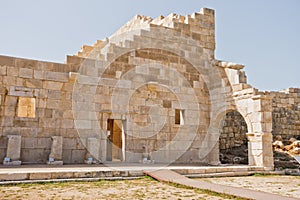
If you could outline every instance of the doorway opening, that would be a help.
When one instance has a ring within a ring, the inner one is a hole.
[[[125,135],[123,125],[123,121],[121,120],[112,119],[108,119],[107,124],[108,137],[107,140],[107,161],[115,161],[113,162],[121,161],[125,161]]]
[[[220,151],[220,160],[222,164],[248,164],[248,140],[246,134],[248,130],[246,122],[241,114],[237,111],[229,111],[224,117],[221,124],[219,145]]]

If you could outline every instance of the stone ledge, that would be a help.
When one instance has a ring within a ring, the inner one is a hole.
[[[100,167],[81,167],[67,168],[67,166],[49,166],[45,165],[37,168],[32,169],[27,167],[7,168],[2,167],[1,169],[5,169],[0,173],[0,181],[6,181],[43,180],[66,179],[91,178],[135,177],[139,177],[144,176],[144,167],[140,165],[132,166],[119,166],[122,168],[114,170],[108,167],[98,166]],[[246,176],[257,173],[263,173],[261,174],[270,173],[277,173],[269,171],[265,171],[264,167],[246,166],[230,166],[226,167],[222,166],[218,167],[200,166],[170,166],[166,168],[174,171],[178,173],[192,177],[221,176]],[[161,169],[161,165],[151,165],[148,169],[155,170]]]
[[[4,181],[19,180],[28,180],[29,176],[30,173],[8,173],[4,174],[0,174],[0,181]]]

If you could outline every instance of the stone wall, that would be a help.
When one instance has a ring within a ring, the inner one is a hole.
[[[21,158],[24,163],[45,163],[50,153],[51,143],[51,136],[63,136],[64,140],[63,151],[63,158],[66,163],[81,163],[85,154],[85,149],[78,137],[74,126],[71,108],[72,103],[71,99],[73,84],[69,76],[69,71],[76,71],[77,66],[71,65],[16,58],[0,56],[0,103],[1,101],[0,121],[1,125],[0,130],[0,161],[5,157],[7,141],[7,135],[20,135],[22,138],[21,149]]]
[[[49,159],[49,163],[55,163],[49,156],[63,163],[81,163],[101,160],[108,161],[108,153],[118,156],[121,152],[109,152],[109,131],[114,131],[114,127],[108,128],[108,121],[117,120],[119,129],[116,133],[117,147],[122,143],[122,155],[116,159],[131,162],[138,162],[146,153],[158,163],[192,163],[219,164],[219,130],[222,119],[227,111],[237,110],[244,116],[248,126],[249,150],[249,164],[273,169],[270,96],[266,94],[259,94],[257,90],[248,85],[243,65],[215,60],[215,19],[213,10],[204,8],[198,13],[184,16],[172,14],[154,19],[142,16],[137,16],[109,38],[97,41],[93,46],[84,45],[81,52],[74,56],[67,56],[66,64],[55,63],[0,56],[0,161],[7,155],[7,136],[16,135],[21,136],[21,162],[26,163],[45,163]],[[241,144],[244,139],[245,122],[240,122],[241,117],[234,112],[227,114],[221,136],[221,148],[228,148]]]
[[[72,101],[74,82],[71,71],[72,67],[77,68],[69,64],[61,64],[6,57],[1,57],[0,62],[1,99],[0,160],[4,159],[6,153],[7,135],[18,135],[22,136],[21,153],[22,163],[46,163],[51,150],[51,136],[63,136],[63,160],[64,164],[73,163],[83,163],[86,153],[86,138],[79,138],[75,127],[72,106]],[[202,120],[200,124],[202,128],[191,132],[199,131],[192,147],[196,149],[205,134],[209,116],[207,107],[209,106],[208,93],[205,83],[200,82],[201,78],[194,68],[186,62],[167,52],[153,52],[149,50],[136,52],[135,60],[142,60],[139,64],[148,60],[155,60],[159,62],[174,60],[174,64],[171,61],[168,65],[181,70],[183,79],[178,79],[175,84],[182,98],[187,97],[186,101],[192,108],[181,108],[177,98],[170,90],[156,83],[143,86],[135,90],[129,102],[130,113],[127,117],[132,119],[134,123],[146,128],[141,132],[140,128],[134,128],[128,122],[127,129],[126,147],[129,152],[142,153],[142,147],[146,146],[151,152],[163,148],[175,138],[179,129],[185,127],[175,124],[175,109],[185,109],[185,124],[191,128],[194,120],[193,105],[197,105],[195,109],[199,106],[205,111],[201,114]],[[116,92],[114,86],[98,86],[95,96],[91,97],[96,105],[95,111],[98,111],[99,122],[105,130],[105,119],[101,122],[103,110],[111,109],[111,99]],[[137,66],[128,64],[128,55],[125,55],[105,70],[103,77],[107,79],[118,80],[117,72],[124,74],[129,70]],[[161,75],[168,71],[157,66],[137,68],[137,75],[144,74],[148,78],[167,82],[174,78],[169,75]],[[134,77],[129,83],[133,85],[144,84],[144,80]],[[197,99],[188,98],[192,91],[190,84],[197,90]],[[197,156],[189,156],[189,162],[197,162]],[[152,135],[154,131],[158,131],[152,137],[140,138],[148,134]],[[122,91],[118,91],[118,95],[128,92],[126,88]],[[149,118],[150,114],[155,114],[157,119]],[[180,162],[186,162],[186,158],[182,157]],[[88,86],[82,90],[89,90]],[[175,148],[180,150],[180,145]],[[138,158],[133,158],[136,163]],[[192,143],[192,139],[186,142]],[[198,99],[203,101],[197,103]],[[160,122],[164,122],[161,127]],[[11,63],[6,62],[10,59]],[[55,68],[56,64],[60,66]],[[176,141],[180,143],[180,139]]]
[[[232,112],[228,112],[222,122],[220,132],[220,137],[219,146],[220,150],[225,150],[230,149],[234,147],[239,147],[243,144],[247,143],[247,140],[246,133],[248,133],[247,125],[243,117],[239,112],[235,111],[230,111]]]
[[[299,139],[300,139],[300,88],[290,88],[286,90],[279,92],[271,92],[267,93],[273,97],[273,101],[272,105],[273,109],[272,115],[273,119],[273,132],[272,132],[274,136],[281,135],[284,140],[288,140],[293,137]]]
[[[300,88],[290,88],[284,91],[276,92],[258,92],[261,94],[268,95],[272,97],[272,117],[273,123],[272,130],[273,138],[280,136],[286,141],[293,137],[299,140],[300,136]],[[244,118],[237,111],[233,111],[226,114],[224,120],[221,125],[222,129],[220,129],[220,142],[219,146],[220,150],[224,150],[239,146],[246,140],[247,127]]]
[[[111,86],[98,86],[97,89],[99,91],[95,98],[95,102],[100,111],[112,108],[113,112],[101,117],[102,113],[98,113],[102,123],[101,128],[106,131],[106,124],[108,119],[120,119],[120,117],[124,120],[126,135],[126,160],[130,162],[138,162],[141,158],[144,146],[149,151],[154,152],[151,157],[157,162],[170,162],[178,154],[186,154],[179,158],[176,162],[187,163],[200,162],[196,150],[203,139],[207,131],[207,126],[209,119],[209,92],[199,72],[190,64],[179,56],[167,51],[155,49],[143,49],[122,55],[107,67],[102,75],[105,80],[111,80]],[[176,124],[175,119],[175,109],[183,110],[184,122]],[[119,80],[122,84],[122,87],[118,86]],[[201,116],[201,121],[198,121],[199,116]],[[197,129],[200,124],[201,128]],[[194,92],[196,96],[192,95]]]
[[[76,56],[68,56],[66,64],[62,64],[10,57],[0,56],[0,125],[0,161],[6,156],[8,135],[21,135],[21,159],[23,163],[46,163],[50,156],[53,136],[63,136],[62,157],[63,163],[83,163],[87,153],[86,146],[88,138],[97,138],[101,147],[100,159],[106,160],[106,132],[97,133],[96,126],[107,132],[107,119],[123,120],[126,128],[126,148],[129,153],[138,153],[138,155],[128,155],[126,160],[138,162],[144,146],[151,151],[162,150],[153,156],[159,162],[172,162],[179,158],[178,162],[200,162],[198,156],[199,146],[207,131],[207,126],[209,119],[209,93],[201,74],[185,57],[196,60],[202,68],[214,55],[215,43],[214,28],[214,10],[204,9],[199,13],[183,16],[172,14],[166,17],[146,20],[138,16],[133,19],[130,26],[126,28],[126,35],[119,37],[121,47],[107,41],[97,41],[94,46],[84,46],[81,52]],[[175,124],[175,109],[184,110],[184,124]],[[141,28],[149,27],[153,31],[132,32],[134,40],[127,38],[131,29]],[[100,76],[107,84],[100,84],[95,87],[89,83],[94,78]],[[182,33],[184,36],[177,38],[185,49],[179,49],[172,47],[174,43],[173,39]],[[141,44],[156,44],[156,48],[142,49],[136,47]],[[76,79],[85,80],[88,84],[80,85],[74,93]],[[107,63],[111,62],[104,70],[99,67],[99,63]],[[94,106],[86,112],[89,100]],[[161,30],[166,31],[165,27],[169,28],[170,36],[165,32],[161,35]],[[121,99],[133,94],[129,102]],[[160,50],[164,45],[173,51]],[[134,77],[127,76],[132,70],[136,73]],[[74,114],[74,101],[80,102],[76,108]],[[123,110],[129,103],[129,112]],[[96,115],[95,119],[91,116],[94,111]],[[198,43],[190,44],[192,39]],[[130,51],[132,47],[140,50]],[[125,48],[126,53],[119,56]],[[182,157],[174,156],[186,153]],[[201,116],[201,123],[196,119]],[[163,36],[165,41],[158,40]],[[111,58],[118,55],[115,61]],[[117,98],[115,105],[113,98]],[[116,34],[123,31],[124,27]],[[118,88],[119,83],[123,84]]]

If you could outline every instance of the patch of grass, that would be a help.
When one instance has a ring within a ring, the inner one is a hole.
[[[259,173],[256,173],[251,176],[256,177],[266,177],[271,175]]]
[[[109,185],[109,183],[108,182],[103,180],[98,180],[100,181],[91,182],[92,185],[96,187],[107,185]]]
[[[185,194],[181,195],[186,198],[190,198],[194,196],[195,195],[190,194],[186,194],[184,195]]]
[[[150,176],[144,176],[140,179],[144,179],[145,180],[159,182],[157,180]]]
[[[292,189],[287,192],[294,192],[299,190],[296,189]]]
[[[197,189],[196,191],[197,193],[197,190],[199,190],[204,193],[208,195],[219,197],[224,198],[230,199],[241,200],[251,200],[251,199],[240,197],[239,197],[232,195],[220,193],[215,192],[208,190],[203,190]]]

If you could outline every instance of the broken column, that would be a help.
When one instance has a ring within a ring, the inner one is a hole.
[[[49,160],[48,160],[47,164],[54,165],[63,165],[62,157],[62,153],[63,137],[61,136],[52,136],[52,141],[51,152],[49,156]]]
[[[99,143],[100,143],[99,139],[95,138],[87,138],[87,152],[85,162],[87,164],[97,164],[101,163],[100,159],[99,158],[99,147],[100,149]]]
[[[3,165],[21,165],[21,159],[20,161],[21,155],[21,136],[17,135],[7,135],[8,139],[7,150],[6,157],[4,158]]]

